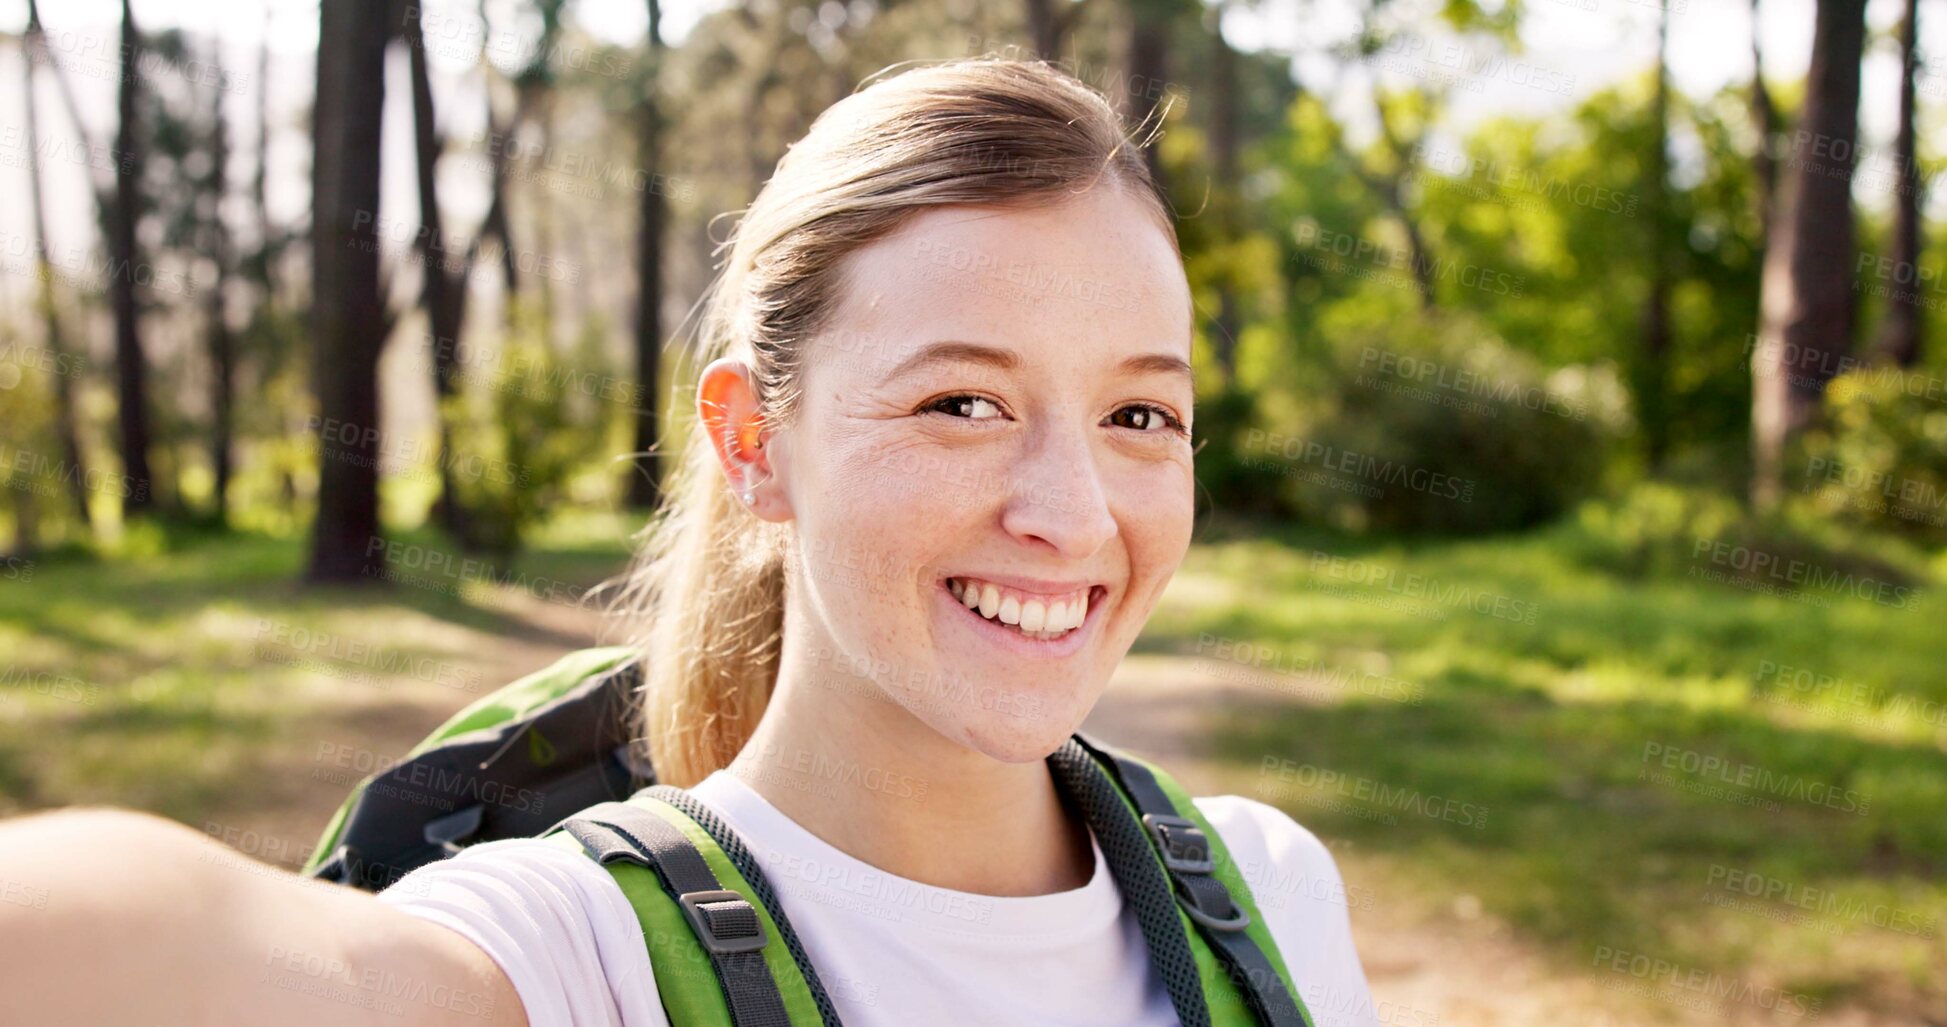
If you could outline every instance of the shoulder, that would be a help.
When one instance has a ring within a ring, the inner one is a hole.
[[[541,839],[516,839],[475,845],[452,858],[418,869],[378,895],[381,901],[462,934],[488,954],[513,982],[532,1027],[573,1024],[606,1027],[665,1027],[652,970],[635,912],[609,872],[574,848]]]
[[[1319,1027],[1373,1027],[1379,1020],[1351,931],[1350,911],[1371,909],[1373,895],[1363,887],[1347,885],[1330,850],[1314,833],[1277,808],[1258,801],[1236,796],[1217,796],[1194,800],[1221,840],[1249,888],[1299,992]]]

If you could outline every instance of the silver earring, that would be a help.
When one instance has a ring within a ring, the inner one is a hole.
[[[743,501],[748,505],[754,505],[755,499],[753,492],[749,491],[743,492]]]

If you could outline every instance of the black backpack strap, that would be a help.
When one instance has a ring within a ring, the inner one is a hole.
[[[593,807],[562,823],[561,829],[576,839],[589,854],[604,864],[623,859],[652,870],[666,892],[675,898],[714,966],[735,1027],[791,1027],[781,994],[760,951],[769,942],[756,909],[738,892],[725,890],[701,852],[675,826],[653,813],[629,804],[610,802]]]
[[[1047,759],[1059,786],[1080,808],[1126,901],[1136,916],[1153,964],[1160,975],[1183,1027],[1211,1027],[1211,1018],[1194,956],[1180,922],[1168,878],[1155,859],[1139,821],[1130,815],[1128,807],[1097,757],[1081,745],[1078,737],[1069,741]]]
[[[1251,919],[1234,901],[1226,885],[1214,875],[1210,841],[1198,824],[1182,815],[1146,765],[1078,734],[1073,743],[1116,780],[1141,819],[1139,829],[1161,860],[1173,897],[1220,959],[1261,1024],[1271,1027],[1312,1027],[1284,982],[1283,976],[1245,930]],[[1127,807],[1118,802],[1111,810],[1125,825],[1130,824]],[[1144,875],[1146,887],[1155,880],[1155,874]]]
[[[829,1027],[842,1027],[842,1021],[764,873],[739,836],[708,807],[685,790],[669,786],[657,786],[649,790],[650,795],[678,809],[708,833],[743,877],[758,900],[769,913],[781,941],[798,966],[822,1020]]]

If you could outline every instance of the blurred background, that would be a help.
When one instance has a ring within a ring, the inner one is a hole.
[[[594,587],[621,567],[691,402],[678,337],[730,222],[818,112],[891,63],[980,55],[1054,59],[1138,120],[1161,119],[1152,161],[1172,196],[1197,310],[1199,541],[1091,726],[1180,770],[1193,786],[1277,803],[1334,848],[1347,884],[1256,876],[1260,902],[1327,890],[1350,910],[1384,1025],[1722,1023],[1947,1024],[1947,648],[1938,631],[1947,539],[1947,200],[1936,191],[1947,111],[1947,12],[1932,0],[828,0],[424,0],[0,0],[0,787],[0,815],[80,802],[140,806],[189,823],[264,861],[295,867],[350,786],[392,763],[452,711],[573,649],[622,637]],[[1345,996],[1306,994],[1324,1024],[1348,1012]]]

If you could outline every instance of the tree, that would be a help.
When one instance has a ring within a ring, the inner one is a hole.
[[[1166,99],[1169,61],[1169,33],[1171,17],[1177,7],[1175,0],[1127,0],[1130,22],[1127,46],[1128,97],[1132,105],[1132,120],[1149,132],[1160,132]],[[1159,186],[1166,184],[1158,148],[1152,144],[1142,149],[1152,175]]]
[[[1239,230],[1237,204],[1239,197],[1238,151],[1239,147],[1237,55],[1223,35],[1222,21],[1229,4],[1220,0],[1212,11],[1210,89],[1213,99],[1210,132],[1210,145],[1212,162],[1213,218],[1218,224],[1218,234],[1225,244],[1233,242]],[[1237,290],[1226,274],[1218,279],[1216,315],[1212,327],[1213,352],[1228,389],[1236,388],[1236,342],[1242,327]]]
[[[1753,155],[1753,164],[1758,183],[1758,208],[1761,225],[1769,226],[1776,189],[1776,152],[1777,138],[1781,130],[1780,119],[1763,75],[1763,57],[1759,31],[1759,0],[1751,0],[1751,48],[1753,67],[1750,102],[1751,117],[1758,134],[1758,144]]]
[[[227,495],[233,469],[235,350],[235,336],[229,323],[227,304],[231,250],[230,236],[224,221],[222,207],[227,192],[228,132],[223,110],[223,89],[214,90],[213,107],[208,128],[209,164],[208,179],[204,184],[204,204],[205,252],[214,266],[214,282],[205,295],[206,338],[211,369],[210,400],[212,422],[210,442],[214,495],[214,516],[220,524],[228,519]]]
[[[114,198],[107,222],[108,288],[115,327],[119,439],[126,489],[125,510],[136,513],[150,508],[154,501],[152,476],[148,455],[151,440],[146,366],[139,324],[143,302],[137,291],[142,271],[137,238],[137,226],[141,211],[142,145],[144,128],[139,119],[140,37],[128,0],[122,0],[121,71],[119,79]]]
[[[1850,279],[1854,246],[1854,218],[1850,197],[1855,159],[1865,0],[1819,0],[1801,126],[1782,178],[1764,264],[1759,335],[1752,352],[1752,502],[1761,509],[1775,505],[1782,492],[1782,462],[1788,438],[1808,423],[1817,410],[1827,382],[1840,371],[1850,349],[1856,302]]]
[[[639,207],[637,270],[638,284],[634,326],[638,389],[635,410],[635,435],[636,471],[630,478],[628,502],[637,508],[655,505],[660,494],[659,420],[662,347],[663,251],[666,222],[665,200],[661,186],[663,117],[660,106],[665,51],[660,29],[661,7],[659,0],[647,0],[648,12],[647,42],[648,52],[647,81],[639,99],[637,111],[638,159],[646,180]]]
[[[25,51],[22,67],[29,172],[31,219],[38,289],[36,302],[44,325],[44,345],[55,368],[52,376],[54,428],[67,469],[70,493],[83,529],[92,527],[85,458],[79,445],[76,410],[73,392],[73,373],[80,365],[69,360],[54,284],[56,277],[51,266],[42,178],[39,165],[40,139],[34,92],[35,67],[48,59],[48,51],[35,0],[28,0],[28,24],[23,39]]]
[[[1025,12],[1030,35],[1036,53],[1041,59],[1057,63],[1062,59],[1068,35],[1086,5],[1088,0],[1025,0]]]
[[[428,320],[440,448],[436,455],[441,487],[435,510],[435,520],[464,543],[471,537],[463,503],[458,496],[452,474],[454,437],[451,410],[463,364],[462,335],[466,310],[467,286],[477,251],[477,241],[457,258],[449,245],[437,192],[437,164],[444,145],[437,128],[420,12],[416,4],[406,5],[401,26],[409,57],[420,223],[415,245],[422,268],[422,304]]]
[[[1649,286],[1642,317],[1641,351],[1638,358],[1637,405],[1644,432],[1647,459],[1652,470],[1661,464],[1669,446],[1668,375],[1671,343],[1670,294],[1672,286],[1671,256],[1667,242],[1669,217],[1668,176],[1669,99],[1668,46],[1670,12],[1667,2],[1661,6],[1658,17],[1658,40],[1652,108],[1652,131],[1645,164],[1645,227],[1650,237]]]
[[[1909,281],[1913,285],[1891,289],[1877,347],[1878,355],[1897,366],[1912,367],[1920,360],[1922,346],[1917,271],[1921,248],[1920,196],[1921,180],[1917,163],[1915,91],[1918,0],[1908,0],[1900,31],[1902,66],[1895,163],[1898,176],[1894,200],[1895,219],[1889,254],[1896,272],[1893,282]]]
[[[379,426],[378,361],[389,327],[380,292],[378,230],[380,152],[386,46],[394,20],[390,0],[338,0],[320,5],[320,35],[313,131],[313,298],[314,380],[319,402],[320,481],[307,580],[323,582],[351,582],[375,578],[382,567],[373,554],[381,537],[378,513]]]

